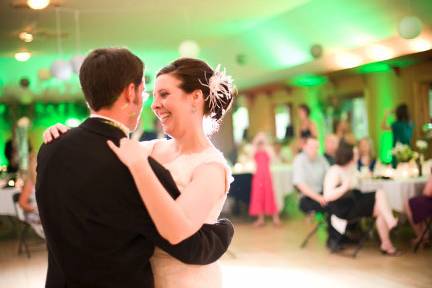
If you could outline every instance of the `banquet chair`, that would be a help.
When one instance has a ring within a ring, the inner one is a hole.
[[[352,252],[353,253],[345,253],[342,251],[343,249],[338,250],[334,250],[330,249],[331,254],[332,253],[336,253],[342,256],[346,256],[352,258],[356,258],[358,254],[363,247],[365,242],[372,233],[373,230],[375,226],[375,221],[374,221],[368,217],[358,217],[360,218],[356,218],[348,220],[343,219],[341,220],[347,221],[347,228],[350,225],[358,223],[363,219],[367,219],[366,229],[364,229],[361,231],[359,239],[357,240],[354,248]],[[336,241],[338,242],[339,246],[343,247],[343,240],[346,235],[347,230],[343,233],[340,233],[340,235]],[[331,217],[331,212],[329,212],[329,217]],[[331,226],[331,221],[329,221],[329,226]],[[368,221],[371,220],[373,221]]]
[[[42,231],[38,231],[33,225],[27,218],[23,209],[19,204],[20,192],[13,194],[13,200],[16,216],[21,224],[21,228],[18,228],[18,256],[25,252],[27,258],[31,258],[30,248],[30,244],[41,244],[39,243],[30,243],[29,240],[30,233],[32,230],[42,239],[44,239]]]
[[[316,223],[313,227],[307,234],[305,238],[303,240],[300,246],[301,249],[305,248],[312,237],[317,233],[320,228],[325,228],[327,225],[327,212],[325,208],[321,208],[323,209],[313,211],[308,214],[313,215],[317,222]],[[298,197],[301,197],[302,194],[298,187],[294,185],[294,189],[297,193]]]
[[[414,253],[416,253],[424,239],[428,233],[432,233],[432,215],[424,222],[426,223],[425,228],[420,238],[415,245],[414,249]]]
[[[313,213],[315,217],[314,217],[317,221],[317,222],[314,226],[309,232],[306,236],[302,242],[300,246],[302,249],[306,247],[310,239],[317,233],[320,228],[325,227],[326,227],[326,216],[324,211],[317,211]]]

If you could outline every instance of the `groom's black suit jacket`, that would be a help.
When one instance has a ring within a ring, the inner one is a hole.
[[[46,236],[48,249],[48,269],[46,287],[88,288],[107,287],[153,287],[153,277],[149,260],[156,245],[185,263],[194,264],[208,264],[218,259],[227,249],[233,235],[233,227],[229,221],[222,221],[215,225],[205,225],[194,235],[177,245],[171,245],[159,235],[149,215],[142,202],[129,170],[118,159],[105,142],[109,139],[118,145],[119,140],[125,136],[121,130],[99,118],[89,118],[80,126],[71,130],[52,143],[41,147],[38,156],[36,191],[36,196],[41,219]],[[161,182],[173,197],[177,197],[179,192],[168,171],[153,159],[148,158],[152,168]]]

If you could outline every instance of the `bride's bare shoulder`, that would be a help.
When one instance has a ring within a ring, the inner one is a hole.
[[[152,152],[151,154],[152,156],[156,156],[160,154],[165,154],[168,150],[169,152],[173,144],[173,140],[161,139],[153,139],[155,140],[144,141],[140,142],[140,144],[151,148]]]

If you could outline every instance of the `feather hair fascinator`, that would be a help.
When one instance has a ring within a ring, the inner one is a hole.
[[[203,83],[199,80],[202,85],[208,87],[210,91],[208,96],[205,99],[205,101],[209,101],[210,110],[213,114],[217,108],[225,109],[223,104],[230,101],[232,97],[233,89],[233,81],[232,77],[226,74],[225,67],[222,71],[220,63],[214,71],[214,73],[208,80],[208,84]]]

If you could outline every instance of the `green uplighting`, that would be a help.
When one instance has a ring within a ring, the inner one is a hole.
[[[380,62],[376,62],[378,63],[373,63],[367,64],[357,68],[358,73],[363,74],[381,72],[387,72],[391,70],[391,68],[388,64]]]
[[[327,77],[319,75],[311,75],[307,74],[305,75],[301,75],[297,76],[290,81],[290,84],[296,86],[305,87],[309,87],[322,85],[328,82],[328,81]]]

